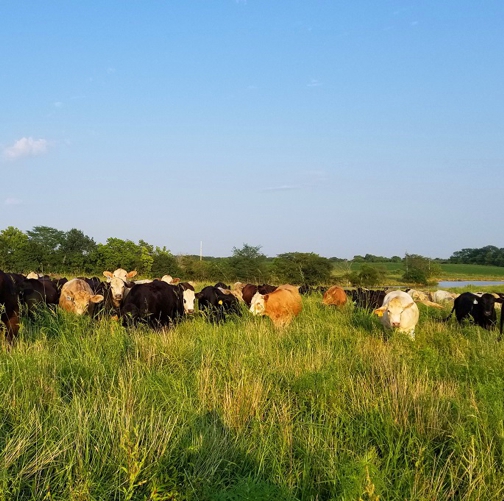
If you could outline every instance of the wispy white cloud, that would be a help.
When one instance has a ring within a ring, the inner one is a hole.
[[[63,107],[63,102],[59,101],[57,101],[53,103],[54,107],[59,108]]]
[[[11,160],[15,160],[19,158],[30,156],[36,156],[44,154],[47,152],[49,143],[44,139],[38,139],[36,140],[31,137],[23,137],[17,141],[11,146],[4,148],[3,153],[4,158]]]
[[[306,85],[309,87],[318,87],[323,85],[319,80],[315,79],[311,79],[310,81],[311,82]]]
[[[4,205],[18,205],[22,204],[22,200],[19,199],[14,197],[10,197],[6,199],[5,198]]]
[[[279,186],[263,188],[261,191],[271,192],[274,191],[285,191],[299,189],[303,186],[300,185],[281,185]]]

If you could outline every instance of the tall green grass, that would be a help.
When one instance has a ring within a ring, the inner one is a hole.
[[[168,330],[154,331],[142,327],[128,330],[112,320],[94,320],[44,311],[32,322],[26,320],[15,348],[1,347],[0,358],[0,500],[242,500],[377,499],[442,500],[502,499],[504,495],[504,346],[496,341],[497,334],[473,326],[439,322],[448,313],[422,307],[415,343],[403,335],[384,333],[378,318],[349,306],[340,310],[323,307],[319,295],[304,299],[304,312],[284,331],[275,330],[268,319],[244,315],[218,327],[196,317]]]

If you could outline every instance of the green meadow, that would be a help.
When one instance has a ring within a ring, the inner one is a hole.
[[[464,264],[440,264],[441,274],[435,278],[439,281],[444,280],[504,280],[504,267]],[[368,263],[356,262],[350,263],[334,263],[334,273],[335,277],[341,276],[350,271],[359,271],[364,263],[376,268],[385,270],[387,283],[400,283],[401,278],[404,273],[404,266],[402,262]]]
[[[504,499],[504,343],[497,342],[497,333],[472,326],[440,321],[448,312],[423,307],[414,343],[404,335],[385,333],[377,317],[349,305],[341,310],[323,307],[319,294],[304,299],[304,312],[284,331],[275,330],[268,319],[252,317],[247,312],[221,326],[210,325],[199,315],[163,332],[144,328],[126,329],[110,319],[77,318],[61,312],[42,311],[34,321],[24,320],[18,343],[12,348],[2,345],[0,357],[0,500],[331,500],[495,500]]]

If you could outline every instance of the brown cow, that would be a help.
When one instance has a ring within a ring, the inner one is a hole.
[[[102,302],[104,300],[104,296],[100,294],[98,295],[93,294],[91,287],[83,280],[77,278],[69,281],[63,285],[59,302],[59,306],[65,310],[80,315],[87,313],[93,314],[94,304]]]
[[[258,293],[252,298],[250,310],[254,315],[267,316],[271,319],[275,327],[284,327],[290,324],[295,316],[296,316],[302,311],[302,300],[297,287],[288,284],[279,286],[275,291],[268,294],[262,295]]]
[[[336,286],[332,286],[325,292],[323,298],[322,302],[326,305],[337,306],[342,306],[346,304],[347,300],[347,296],[344,290],[340,287]]]

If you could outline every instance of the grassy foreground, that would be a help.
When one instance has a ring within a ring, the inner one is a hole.
[[[127,331],[115,322],[44,313],[33,324],[26,321],[16,348],[0,350],[0,500],[278,500],[471,500],[504,499],[504,344],[496,341],[497,334],[468,325],[443,324],[437,320],[447,313],[422,308],[415,343],[403,335],[385,336],[377,318],[349,307],[341,311],[322,307],[319,295],[304,300],[304,312],[285,332],[274,331],[268,319],[245,316],[217,328],[196,317],[170,330],[156,332],[141,328]]]

